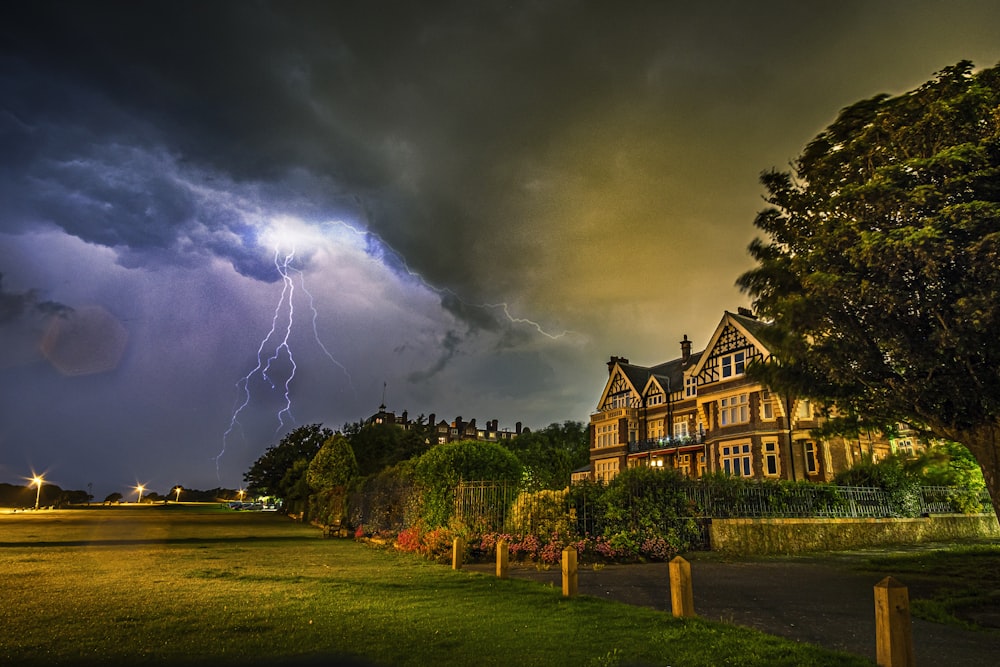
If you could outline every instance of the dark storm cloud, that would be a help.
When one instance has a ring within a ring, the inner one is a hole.
[[[440,355],[436,361],[429,368],[411,373],[407,376],[407,381],[414,384],[428,381],[443,370],[451,360],[458,352],[462,343],[462,337],[453,331],[447,331],[444,337],[440,344]]]
[[[3,284],[3,273],[0,271],[0,327],[17,322],[23,318],[30,316],[66,315],[72,312],[71,308],[63,304],[48,300],[40,300],[38,290],[29,290],[22,292],[7,291]]]
[[[4,197],[12,205],[3,224],[54,223],[84,240],[118,248],[123,253],[182,256],[195,250],[181,238],[197,241],[196,247],[223,256],[245,274],[273,281],[273,270],[242,243],[244,221],[211,210],[176,181],[190,168],[247,187],[308,217],[339,217],[369,225],[431,283],[476,295],[489,291],[492,279],[483,266],[500,255],[512,268],[538,260],[508,220],[520,216],[518,196],[533,165],[549,162],[553,134],[616,107],[624,94],[651,88],[662,104],[680,103],[707,79],[721,85],[739,84],[739,60],[726,71],[716,61],[663,57],[680,52],[719,9],[678,13],[665,3],[640,3],[642,11],[626,12],[606,3],[543,2],[510,7],[508,3],[180,2],[38,2],[6,7],[2,30],[4,99],[2,114]],[[607,174],[579,163],[566,166],[598,184]],[[756,13],[737,3],[725,8],[759,24]],[[751,42],[758,51],[768,49],[770,26]]]

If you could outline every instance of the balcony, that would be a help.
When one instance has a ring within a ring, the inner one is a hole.
[[[637,419],[639,412],[639,408],[617,408],[601,412],[592,413],[590,417],[591,423],[594,423],[624,418]]]
[[[674,449],[678,450],[689,447],[702,445],[704,442],[704,436],[693,436],[682,438],[662,438],[650,439],[628,443],[628,451],[630,454],[661,450],[665,450]]]

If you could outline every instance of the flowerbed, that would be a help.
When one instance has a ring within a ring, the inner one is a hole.
[[[506,542],[511,561],[550,565],[559,564],[563,549],[571,547],[577,551],[580,561],[597,563],[622,562],[670,561],[679,551],[665,536],[654,534],[643,535],[633,532],[621,532],[610,537],[585,535],[581,536],[555,532],[549,535],[516,535],[505,533],[490,533],[479,536],[469,536],[461,529],[439,527],[431,529],[413,526],[399,532],[391,543],[397,550],[419,554],[432,560],[448,562],[451,557],[454,539],[459,536],[465,541],[465,559],[469,561],[487,561],[494,557],[498,543]],[[366,535],[360,527],[354,536],[358,539],[380,542],[376,536]]]

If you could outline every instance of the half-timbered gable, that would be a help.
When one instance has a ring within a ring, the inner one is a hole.
[[[745,315],[726,312],[698,363],[692,369],[689,376],[695,379],[696,389],[706,385],[730,380],[743,376],[747,366],[753,359],[767,359],[770,355],[769,349],[754,334],[763,324]]]

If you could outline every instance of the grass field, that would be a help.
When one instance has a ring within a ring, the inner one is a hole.
[[[429,665],[571,665],[575,667],[629,665],[865,665],[865,660],[731,626],[698,620],[678,620],[662,612],[587,597],[563,598],[559,589],[450,569],[421,559],[344,540],[320,540],[319,531],[276,514],[169,505],[0,514],[0,665],[282,665],[286,664]]]
[[[883,554],[866,558],[858,568],[905,578],[911,591],[911,612],[914,617],[974,630],[1000,631],[1000,544],[991,540],[977,544],[958,544],[936,549],[924,548],[914,553],[900,552]]]

